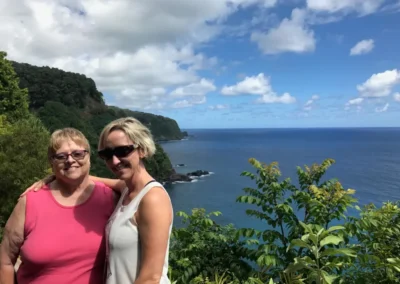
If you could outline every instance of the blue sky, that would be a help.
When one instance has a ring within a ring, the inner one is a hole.
[[[215,85],[221,87],[207,96],[207,104],[197,106],[187,109],[163,111],[163,113],[178,120],[183,127],[218,127],[334,127],[369,126],[400,126],[400,103],[394,99],[393,94],[400,91],[400,80],[389,95],[383,97],[366,99],[359,105],[346,109],[346,102],[360,97],[357,86],[369,79],[373,74],[382,73],[388,70],[400,69],[400,14],[386,12],[360,17],[356,15],[346,16],[341,20],[312,27],[316,40],[315,51],[300,53],[262,54],[256,45],[247,38],[229,38],[217,40],[201,50],[209,56],[216,56],[222,62],[226,63],[227,68],[218,75],[206,71],[205,75],[214,78]],[[230,97],[222,96],[219,89],[226,85],[234,85],[246,76],[255,76],[262,72],[271,79],[271,84],[275,92],[281,94],[288,92],[297,99],[294,104],[254,104],[255,97],[246,94]],[[374,42],[374,47],[369,53],[351,56],[350,51],[358,42],[371,38]],[[320,97],[312,103],[312,110],[306,111],[304,106],[314,95]],[[287,7],[277,8],[273,12],[283,17],[287,16]],[[210,110],[207,105],[224,105],[226,109]],[[252,16],[247,13],[238,13],[237,17],[242,17],[243,21]],[[385,111],[378,112],[385,109],[386,104],[390,104]]]
[[[181,2],[176,0],[121,1],[82,0],[69,2],[67,7],[63,0],[22,3],[6,0],[0,16],[2,26],[0,35],[5,41],[0,44],[0,49],[7,51],[11,59],[38,65],[47,65],[84,74],[94,79],[99,90],[103,92],[107,103],[121,107],[164,115],[176,119],[181,128],[313,127],[400,126],[400,0],[210,0]]]

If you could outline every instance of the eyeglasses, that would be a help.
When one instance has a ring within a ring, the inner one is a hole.
[[[53,155],[52,158],[57,161],[59,162],[63,162],[67,161],[69,156],[70,156],[75,160],[83,160],[88,152],[88,150],[76,150],[70,153],[58,153]]]
[[[120,146],[113,148],[106,148],[98,151],[98,154],[102,160],[108,160],[112,159],[113,156],[116,156],[118,158],[124,158],[131,154],[135,149],[136,147],[133,145],[127,145],[125,146]]]

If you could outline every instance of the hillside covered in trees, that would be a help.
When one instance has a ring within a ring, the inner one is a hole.
[[[56,68],[44,67],[39,67],[24,63],[12,62],[13,67],[19,79],[19,88],[28,90],[30,111],[36,115],[50,132],[63,127],[74,127],[82,131],[89,140],[93,149],[97,149],[98,137],[103,127],[109,122],[120,117],[133,116],[150,128],[156,141],[182,139],[187,134],[181,131],[176,121],[167,117],[141,112],[128,110],[106,105],[102,93],[98,91],[95,82],[84,75],[65,71]],[[157,152],[155,157],[147,162],[147,168],[160,180],[166,180],[172,172],[172,167],[168,157],[161,147],[157,144]],[[92,160],[92,175],[110,176],[110,172],[105,168],[104,163],[94,154]]]

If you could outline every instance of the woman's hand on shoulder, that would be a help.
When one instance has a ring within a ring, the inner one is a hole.
[[[45,186],[45,185],[50,183],[55,180],[55,176],[54,175],[50,175],[34,183],[25,190],[20,196],[20,198],[24,196],[30,191],[35,191],[35,192],[39,190]]]
[[[161,277],[166,254],[167,253],[167,247],[170,236],[170,228],[173,218],[173,214],[172,205],[168,194],[162,187],[154,187],[144,196],[140,203],[137,222],[140,236],[142,253],[141,268],[137,283],[159,283]]]
[[[119,194],[121,194],[126,187],[126,183],[123,180],[117,179],[104,178],[91,175],[89,177],[91,181],[103,183],[104,184]]]

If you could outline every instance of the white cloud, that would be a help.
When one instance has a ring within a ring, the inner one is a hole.
[[[357,89],[359,92],[361,97],[382,97],[390,95],[394,86],[400,83],[400,72],[396,69],[388,70],[384,72],[380,73],[374,74],[366,81],[362,85],[357,85]]]
[[[195,105],[202,104],[206,103],[206,97],[204,96],[200,97],[198,97],[191,100],[187,100],[187,99],[174,102],[171,106],[173,108],[184,108],[191,107]]]
[[[261,73],[256,76],[249,76],[251,77],[246,76],[244,80],[232,86],[224,86],[221,91],[222,94],[227,95],[237,95],[244,94],[261,95],[272,92],[272,88],[270,84],[270,80],[269,77],[265,77],[263,73]]]
[[[361,111],[362,107],[361,105],[364,100],[364,98],[354,98],[356,99],[352,99],[348,101],[345,105],[345,110],[351,110],[349,109],[353,106],[355,106],[358,112]]]
[[[265,54],[277,54],[287,52],[300,53],[311,52],[315,50],[316,42],[313,31],[307,28],[305,24],[306,12],[307,11],[295,8],[292,12],[290,19],[286,18],[276,27],[271,29],[266,33],[263,33],[258,31],[251,34],[251,41],[256,42],[260,50]]]
[[[364,98],[354,98],[356,99],[352,99],[347,102],[346,105],[360,105],[364,100]]]
[[[10,59],[37,65],[47,65],[85,74],[95,80],[100,90],[111,98],[108,102],[126,107],[139,108],[160,107],[164,104],[163,99],[169,96],[169,90],[192,84],[201,84],[202,77],[197,71],[215,66],[218,60],[196,52],[196,47],[200,44],[208,42],[222,31],[223,24],[227,17],[239,9],[255,5],[260,5],[267,8],[275,5],[277,0],[205,0],[201,1],[157,0],[137,1],[129,0],[110,1],[94,0],[2,0],[0,6],[0,50],[6,50]],[[158,97],[155,105],[154,97]],[[154,90],[165,90],[160,92]]]
[[[400,93],[395,93],[393,96],[395,101],[400,102]]]
[[[381,11],[389,11],[400,12],[400,0],[396,0],[398,1],[394,3],[390,3],[381,9],[383,10]]]
[[[176,97],[195,96],[203,96],[209,92],[217,90],[216,89],[216,88],[212,81],[203,78],[199,81],[201,82],[192,83],[188,85],[180,87],[177,88],[170,93],[172,97]]]
[[[385,112],[387,111],[389,107],[389,103],[386,103],[384,106],[379,108],[380,107],[375,108],[375,112],[381,113],[379,112]]]
[[[336,13],[337,12],[348,13],[355,12],[362,15],[365,15],[373,13],[379,10],[379,9],[386,0],[307,0],[307,6],[310,10],[314,10],[320,12]]]
[[[216,104],[218,105],[214,105],[207,107],[211,110],[219,110],[228,109],[229,107],[229,105],[225,104]]]
[[[311,111],[313,107],[315,101],[319,99],[319,96],[318,95],[313,95],[305,104],[304,103],[303,110],[307,111]]]
[[[288,104],[293,103],[297,100],[288,93],[285,93],[281,96],[279,96],[274,92],[270,83],[270,78],[265,76],[262,72],[256,76],[245,77],[245,79],[232,86],[224,86],[221,91],[223,95],[231,96],[240,95],[255,95],[262,96],[255,101],[258,103],[281,103]]]
[[[355,55],[359,55],[366,54],[372,51],[374,47],[374,40],[372,39],[366,39],[368,40],[363,40],[359,42],[353,47],[352,47],[350,51],[350,55],[354,56]]]
[[[278,96],[274,94],[270,94],[264,95],[255,102],[259,103],[266,103],[264,104],[276,103],[291,104],[296,102],[296,99],[288,93],[284,93],[282,96]]]
[[[170,98],[180,98],[184,97],[186,99],[175,102],[171,107],[178,108],[189,107],[198,104],[202,104],[206,102],[206,94],[212,91],[216,91],[216,88],[212,81],[203,78],[197,83],[192,83],[185,86],[178,87],[170,93]]]

